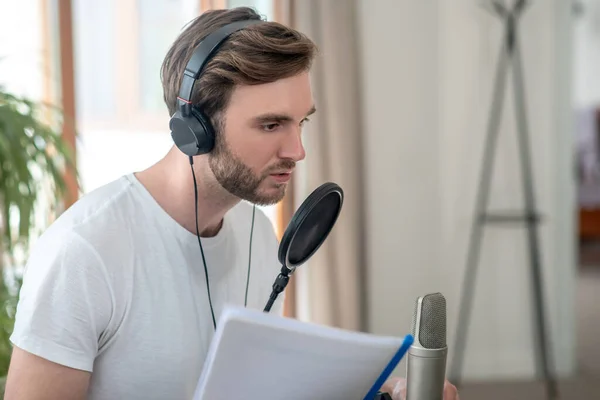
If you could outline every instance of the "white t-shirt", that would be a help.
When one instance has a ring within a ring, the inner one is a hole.
[[[205,274],[197,237],[173,220],[159,205],[134,175],[130,174],[89,193],[59,217],[36,243],[28,263],[20,296],[12,342],[26,351],[63,365],[92,372],[88,398],[92,400],[141,399],[192,399],[214,331],[207,293]],[[252,205],[241,202],[226,214],[222,228],[216,237],[201,239],[207,264],[212,301],[217,321],[225,303],[243,305],[247,278]],[[248,299],[248,307],[263,309],[267,302],[280,267],[277,258],[278,243],[271,222],[258,207],[254,219]],[[283,292],[270,312],[281,313]]]

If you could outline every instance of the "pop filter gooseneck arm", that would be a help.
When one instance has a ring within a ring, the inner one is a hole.
[[[278,296],[285,288],[289,281],[289,276],[294,272],[296,268],[304,263],[316,252],[326,239],[338,219],[343,204],[344,194],[342,189],[337,184],[329,182],[320,186],[309,195],[294,214],[282,238],[279,248],[278,258],[282,266],[281,270],[274,283],[272,292],[263,311],[269,312]]]

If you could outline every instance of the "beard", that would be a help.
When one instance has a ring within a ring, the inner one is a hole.
[[[291,160],[285,160],[278,164],[269,168],[260,175],[255,174],[250,167],[243,163],[231,150],[224,139],[217,136],[215,146],[208,159],[210,168],[219,184],[227,191],[231,194],[239,198],[261,206],[273,205],[282,200],[285,195],[286,184],[274,184],[267,190],[261,191],[260,188],[262,183],[268,178],[270,174],[277,170],[287,170],[295,168],[295,162]]]

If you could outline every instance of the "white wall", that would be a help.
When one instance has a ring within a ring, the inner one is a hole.
[[[600,3],[596,0],[578,0],[582,5],[582,13],[577,16],[574,32],[574,74],[575,78],[574,85],[575,103],[577,107],[600,106],[600,100],[600,59]]]
[[[357,0],[362,58],[367,189],[369,321],[371,332],[401,334],[409,332],[415,297],[440,290],[448,300],[448,344],[453,344],[469,232],[479,172],[492,86],[501,35],[501,24],[474,1],[401,2],[394,0]],[[551,332],[555,357],[560,373],[570,373],[574,366],[574,323],[572,311],[574,284],[572,148],[570,81],[570,13],[568,1],[536,2],[528,9],[522,24],[528,108],[538,205],[545,218],[541,231],[542,257],[552,324]],[[488,228],[485,232],[463,373],[466,379],[530,378],[533,373],[532,320],[525,229],[513,228]],[[512,96],[508,91],[489,207],[496,209],[513,209],[522,205],[521,179],[519,173]]]
[[[574,39],[573,88],[574,106],[576,114],[577,156],[578,165],[585,178],[579,183],[578,192],[578,200],[581,208],[596,209],[600,204],[600,157],[598,153],[598,136],[596,130],[596,112],[600,106],[600,2],[596,0],[577,0],[581,6],[576,14],[573,33]]]

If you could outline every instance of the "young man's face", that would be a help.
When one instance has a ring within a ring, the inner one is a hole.
[[[224,129],[217,138],[215,147],[209,157],[209,164],[216,178],[223,187],[237,197],[261,205],[275,204],[283,198],[289,180],[296,163],[306,157],[301,135],[303,125],[306,119],[314,110],[309,74],[304,73],[271,83],[258,85],[237,87],[232,94],[229,105],[223,117]]]

